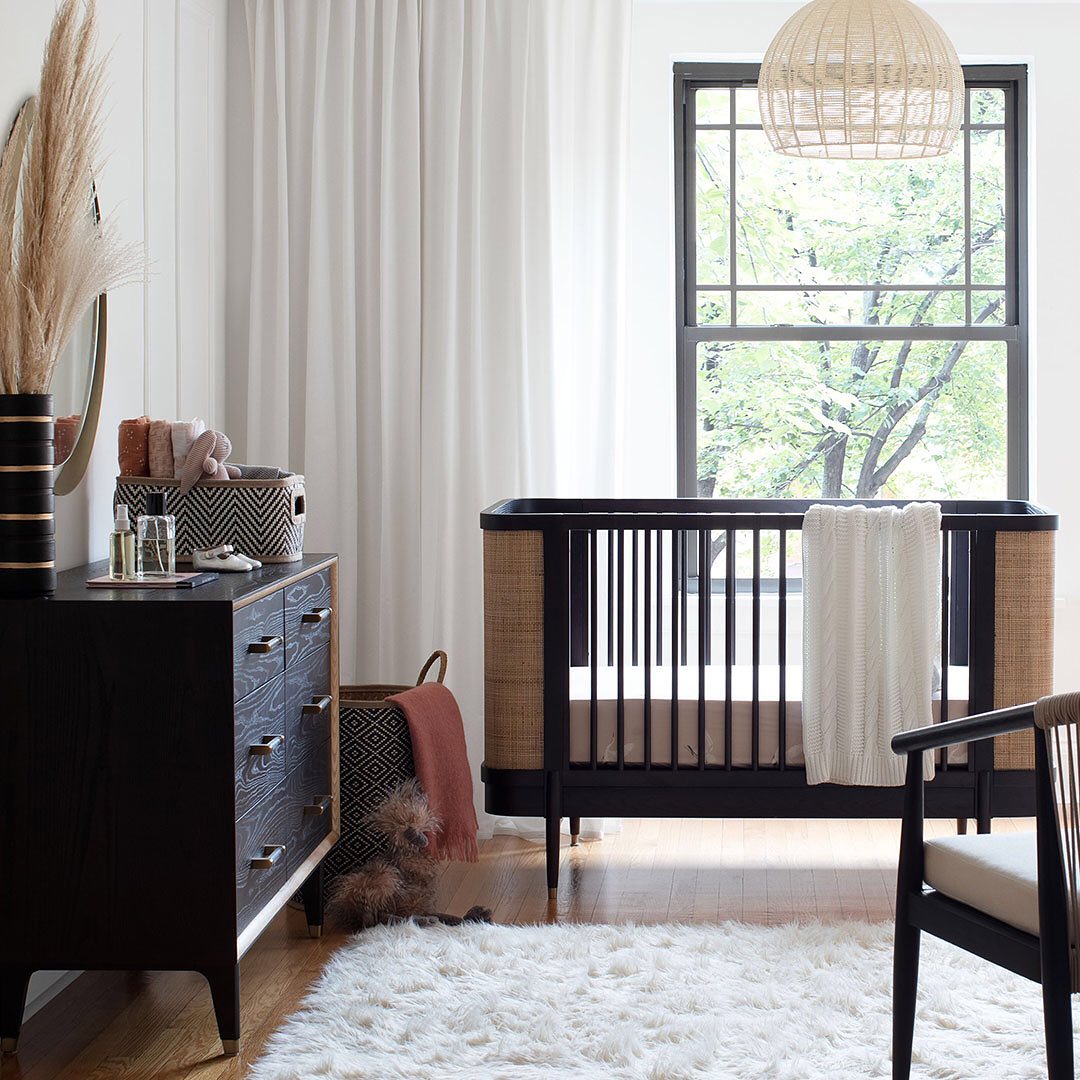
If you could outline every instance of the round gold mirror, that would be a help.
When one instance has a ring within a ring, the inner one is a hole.
[[[56,366],[49,390],[54,399],[55,425],[55,493],[62,495],[73,491],[84,476],[96,436],[104,383],[107,337],[107,296],[103,293],[93,302],[74,328]],[[22,116],[24,131],[32,130],[36,99],[28,98],[21,107],[11,131],[16,131]],[[100,209],[93,179],[88,177],[87,214],[100,222]],[[21,209],[16,199],[15,213],[17,219]]]

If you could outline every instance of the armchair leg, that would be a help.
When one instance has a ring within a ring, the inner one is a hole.
[[[893,1080],[908,1080],[911,1068],[913,1035],[917,998],[917,990],[921,931],[902,918],[898,918],[895,930],[894,953],[892,1057],[893,1063],[892,1072]]]

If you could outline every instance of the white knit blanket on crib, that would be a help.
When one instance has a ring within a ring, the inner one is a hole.
[[[933,671],[938,648],[940,619],[940,508],[932,504],[910,504],[902,508],[814,505],[806,512],[803,525],[804,659],[802,716],[807,782],[898,787],[904,782],[906,760],[894,754],[889,744],[896,733],[932,723]],[[924,776],[934,778],[933,755],[925,754]]]

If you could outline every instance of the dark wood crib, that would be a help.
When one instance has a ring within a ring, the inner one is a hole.
[[[484,542],[485,693],[485,801],[492,814],[542,816],[546,819],[548,895],[558,889],[560,820],[569,818],[573,844],[583,816],[688,817],[900,817],[903,787],[808,786],[801,755],[800,531],[809,500],[541,500],[504,500],[481,513]],[[1032,503],[1016,501],[942,501],[941,687],[933,706],[934,719],[944,720],[1032,701],[1052,690],[1054,541],[1058,517]],[[939,760],[935,778],[925,786],[926,814],[989,831],[992,817],[1032,814],[1034,752],[1030,732],[974,742]]]

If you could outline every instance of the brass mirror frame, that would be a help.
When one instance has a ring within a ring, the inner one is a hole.
[[[58,495],[68,494],[76,488],[85,475],[96,438],[103,394],[107,349],[107,294],[103,293],[97,298],[94,352],[94,368],[78,437],[67,459],[56,468],[54,479],[54,493]],[[31,96],[25,99],[17,111],[12,130],[24,111],[36,109],[36,96]],[[101,215],[95,180],[91,179],[91,190],[95,220],[100,223]]]

